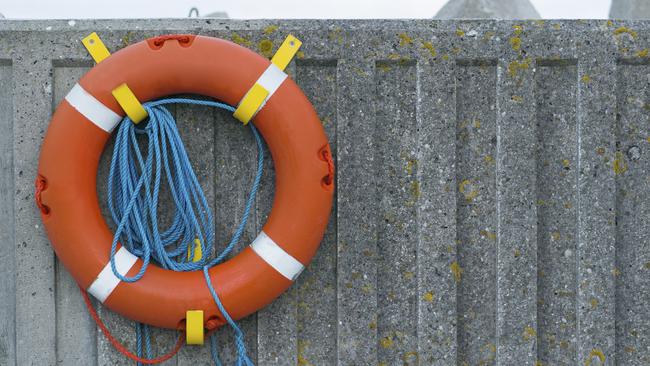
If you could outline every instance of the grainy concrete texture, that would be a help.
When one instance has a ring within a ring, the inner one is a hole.
[[[529,0],[449,0],[439,11],[434,18],[437,19],[540,19],[539,14]]]
[[[646,0],[612,0],[610,11],[610,18],[615,19],[650,19],[650,1]]]
[[[650,128],[650,22],[573,21],[314,21],[183,19],[175,20],[86,21],[0,21],[0,365],[120,365],[129,363],[109,345],[88,316],[75,285],[50,248],[32,196],[39,148],[54,107],[93,63],[78,40],[96,30],[113,50],[160,33],[183,32],[226,38],[269,56],[289,32],[303,40],[303,50],[287,69],[314,104],[328,133],[337,163],[337,193],[328,231],[316,258],[291,289],[269,307],[241,322],[253,358],[261,365],[650,365]],[[254,168],[253,139],[228,114],[204,108],[179,107],[174,110],[195,167],[216,212],[218,240],[225,243],[239,217]],[[266,219],[273,194],[272,162],[267,158],[267,171],[252,223],[243,240],[249,243]],[[133,323],[100,308],[100,313],[120,340],[134,347]],[[208,348],[187,348],[165,365],[208,365]],[[231,333],[220,331],[220,352],[231,365],[234,352]],[[175,335],[169,331],[155,331],[155,348],[159,353],[171,347]],[[104,182],[108,166],[105,153],[99,179]],[[106,186],[97,187],[103,200]]]

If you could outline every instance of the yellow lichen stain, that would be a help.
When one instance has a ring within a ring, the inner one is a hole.
[[[474,127],[477,129],[481,128],[481,121],[479,119],[475,119],[477,120],[474,120]]]
[[[261,40],[258,45],[258,48],[261,54],[267,58],[271,58],[273,55],[273,43],[271,40],[265,39],[266,40]]]
[[[444,61],[448,61],[449,60],[449,56],[448,54],[444,54],[442,57],[442,58]]]
[[[299,59],[304,59],[305,57],[305,55],[303,51],[297,51],[296,53],[296,57]]]
[[[561,24],[557,23],[554,23],[552,27],[556,30],[560,30],[561,28]]]
[[[396,53],[391,53],[387,55],[388,59],[393,60],[398,60],[402,58],[402,56]]]
[[[606,24],[608,27],[612,27],[614,24],[615,23],[611,20],[607,20]]]
[[[237,44],[244,46],[250,47],[252,43],[251,42],[250,40],[246,38],[241,36],[237,33],[232,33],[231,38],[232,41]]]
[[[134,32],[130,31],[128,31],[126,35],[123,37],[122,38],[122,48],[127,47],[131,42],[131,38],[134,34]]]
[[[376,365],[379,366],[387,366],[389,365],[385,362],[380,362]]]
[[[270,25],[266,27],[265,27],[263,31],[263,33],[267,35],[272,33],[278,30],[278,26],[276,25]]]
[[[520,25],[513,25],[513,27],[515,35],[520,35],[522,33],[523,29],[524,28]]]
[[[403,274],[403,275],[406,280],[410,280],[414,278],[414,272],[410,271],[405,271]]]
[[[582,76],[581,81],[584,83],[590,83],[591,81],[591,77],[587,74],[586,74]]]
[[[570,166],[570,161],[567,159],[563,159],[562,162],[563,167],[565,168],[569,168]]]
[[[636,350],[635,348],[630,346],[625,346],[627,347],[624,347],[625,352],[629,353],[633,353],[637,351]]]
[[[380,63],[376,66],[378,67],[380,71],[385,72],[387,72],[391,70],[391,67],[386,63]]]
[[[466,186],[471,185],[470,181],[466,179],[459,184],[459,189],[460,193],[464,194],[465,198],[468,202],[470,202],[479,195],[477,190],[468,190]]]
[[[540,27],[544,25],[545,23],[545,21],[543,20],[535,20],[534,23],[536,26]]]
[[[310,345],[310,342],[302,340],[298,340],[297,351],[297,362],[299,366],[313,366],[304,356],[305,349]]]
[[[361,287],[361,289],[362,291],[367,294],[371,293],[371,292],[373,289],[372,285],[368,284],[366,284]]]
[[[523,102],[524,98],[522,96],[516,95],[512,95],[511,98],[512,101],[519,103]]]
[[[614,31],[614,35],[617,36],[623,34],[628,34],[634,39],[636,39],[638,35],[636,31],[634,31],[627,27],[623,26],[621,26]]]
[[[551,237],[553,241],[557,241],[560,240],[561,236],[560,232],[559,231],[555,231],[551,233]]]
[[[528,341],[535,338],[536,334],[536,333],[535,329],[529,326],[526,326],[523,333],[523,339],[526,341]]]
[[[628,168],[624,157],[622,152],[618,151],[615,154],[615,158],[613,162],[613,169],[616,175],[618,175],[622,174],[626,172]]]
[[[358,76],[365,77],[369,76],[369,74],[364,70],[356,66],[352,68],[353,70]]]
[[[544,200],[540,199],[537,200],[537,204],[538,206],[542,206],[546,205],[546,202]]]
[[[410,36],[405,33],[400,33],[398,35],[400,39],[399,45],[402,46],[409,46],[413,44],[413,40]]]
[[[510,38],[510,44],[513,50],[518,51],[521,49],[521,38],[519,37],[514,37]]]
[[[410,352],[405,352],[402,357],[403,363],[403,365],[417,365],[419,362],[419,356],[418,352],[412,351],[408,351]]]
[[[412,198],[412,200],[408,202],[412,205],[416,203],[419,199],[421,195],[420,184],[418,181],[412,181],[409,188],[410,194]]]
[[[460,37],[463,37],[465,34],[466,33],[462,30],[461,29],[457,29],[456,31],[456,35]]]
[[[646,48],[642,50],[637,52],[636,55],[637,57],[644,58],[649,56],[650,50],[647,48]]]
[[[457,261],[455,261],[450,264],[450,269],[452,273],[454,276],[455,281],[458,282],[462,279],[461,278],[463,270],[460,266]]]
[[[408,158],[406,164],[406,171],[408,175],[412,175],[417,168],[418,164],[418,162],[417,160],[413,158]]]
[[[432,292],[430,291],[428,292],[426,292],[423,296],[423,300],[430,303],[433,302],[434,298],[434,296]]]
[[[484,41],[488,41],[492,39],[497,34],[493,31],[489,31],[485,33],[483,39]]]
[[[600,364],[603,365],[605,364],[606,358],[604,354],[600,349],[594,348],[589,354],[585,362],[585,366],[591,366],[592,364],[592,360],[596,357],[600,360]]]
[[[342,28],[336,28],[332,30],[331,30],[328,35],[328,39],[331,41],[337,41],[340,45],[343,41],[343,37],[342,32],[343,32]]]
[[[436,57],[437,53],[436,49],[435,48],[432,44],[431,42],[425,42],[422,42],[422,48],[429,51],[431,57]]]
[[[647,140],[648,143],[650,143],[650,137],[648,137]]]
[[[491,240],[496,240],[497,236],[496,233],[486,230],[480,230],[479,232],[480,236],[487,238]]]
[[[458,55],[461,51],[462,50],[458,47],[454,47],[453,49],[452,47],[452,52],[456,55]]]
[[[369,329],[375,330],[376,328],[377,330],[377,323],[376,321],[372,321],[369,325]]]
[[[485,163],[490,164],[494,162],[494,158],[490,155],[486,155],[484,158]]]
[[[535,366],[544,366],[542,362],[538,360],[537,360],[535,364]]]
[[[645,268],[643,269],[650,270],[650,261],[648,262],[646,262],[643,267]]]
[[[515,258],[517,258],[521,256],[521,251],[519,249],[515,249],[513,254]]]
[[[393,341],[392,336],[389,336],[382,338],[380,341],[381,346],[386,349],[391,348],[394,346],[394,342]]]
[[[600,147],[596,149],[596,153],[601,156],[603,156],[605,154],[606,150],[604,147]]]
[[[597,299],[592,297],[590,300],[591,309],[593,310],[597,307],[599,303]]]
[[[507,70],[509,75],[513,78],[515,78],[520,71],[528,70],[530,66],[531,59],[527,57],[527,59],[520,61],[515,60],[509,63]]]

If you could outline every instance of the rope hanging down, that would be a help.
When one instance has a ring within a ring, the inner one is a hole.
[[[221,303],[208,274],[208,269],[224,260],[238,242],[245,228],[261,179],[263,168],[263,150],[262,139],[251,122],[250,127],[255,139],[258,153],[256,174],[239,225],[225,249],[213,258],[209,258],[215,243],[214,219],[207,200],[191,165],[172,115],[163,105],[183,103],[216,107],[234,112],[235,108],[219,102],[181,98],[169,98],[143,104],[149,116],[148,120],[138,125],[134,124],[128,117],[124,118],[118,129],[108,179],[108,206],[113,220],[117,225],[111,249],[110,262],[114,275],[124,282],[134,282],[141,279],[152,260],[164,268],[176,271],[190,271],[203,270],[207,285],[219,309],[234,331],[238,355],[236,365],[253,366],[252,362],[247,355],[243,334]],[[116,269],[114,258],[118,241],[134,254],[143,260],[143,264],[137,274],[131,277],[122,276]],[[137,358],[123,351],[124,347],[116,347],[121,352],[140,363],[152,363],[162,358],[152,360],[149,327],[143,324],[136,324]],[[159,226],[158,208],[160,189],[165,182],[168,186],[175,208],[170,226],[161,231]],[[221,365],[216,346],[216,337],[213,332],[210,340],[213,360],[216,365]],[[138,144],[137,135],[146,135],[148,141],[144,155]],[[200,245],[201,259],[194,258],[194,245]],[[147,353],[147,358],[143,358],[142,353]]]

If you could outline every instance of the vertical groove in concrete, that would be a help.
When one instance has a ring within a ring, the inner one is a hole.
[[[14,197],[15,237],[14,246],[15,250],[16,296],[16,352],[18,365],[50,365],[56,363],[55,273],[54,268],[54,256],[44,231],[39,211],[34,202],[33,190],[41,142],[51,116],[52,98],[52,65],[49,55],[26,53],[14,62],[14,75],[22,75],[16,81],[14,89],[14,121],[13,138],[14,160]],[[38,47],[27,43],[18,47]]]
[[[538,231],[537,235],[538,247],[537,254],[538,278],[537,276],[538,326],[537,336],[538,344],[538,358],[542,364],[572,364],[577,362],[575,338],[576,334],[576,299],[577,285],[575,269],[576,242],[577,176],[578,178],[576,145],[577,137],[576,103],[577,95],[577,65],[568,59],[557,63],[538,64],[535,77],[536,83],[535,87],[537,107],[537,181],[544,184],[537,184]]]
[[[297,323],[296,288],[295,284],[268,306],[257,313],[258,331],[257,335],[258,359],[259,364],[278,365],[296,365],[298,357],[298,344],[296,330]],[[257,201],[257,210],[256,219],[259,233],[262,228],[271,210],[274,194],[274,185],[275,177],[272,158],[268,149],[265,154],[265,171]],[[290,77],[295,80],[296,67],[293,61],[285,70]]]
[[[456,143],[456,107],[455,86],[456,70],[453,62],[417,62],[417,132],[418,144],[417,175],[421,192],[417,206],[418,238],[417,260],[418,352],[420,365],[456,366],[456,326],[457,322],[456,289],[457,283],[450,266],[457,261],[456,250]]]
[[[650,364],[650,321],[647,316],[650,312],[650,291],[643,291],[650,285],[648,273],[650,269],[650,245],[647,220],[650,215],[650,207],[647,199],[650,195],[649,182],[647,173],[650,169],[650,164],[648,144],[650,136],[650,125],[648,121],[650,90],[647,79],[639,79],[638,75],[649,75],[650,67],[646,62],[639,64],[622,63],[618,65],[617,76],[617,152],[616,158],[618,162],[616,216],[617,214],[616,256],[616,363],[620,365],[633,365]]]
[[[14,176],[13,161],[14,157],[13,141],[14,117],[13,113],[14,103],[13,96],[14,82],[12,61],[8,59],[0,59],[0,131],[4,131],[0,136],[0,279],[0,309],[4,309],[0,314],[0,365],[16,365],[16,357],[15,332],[16,302],[15,256],[14,221]]]
[[[536,139],[534,80],[534,67],[514,67],[514,63],[521,65],[534,62],[516,52],[511,52],[511,57],[499,60],[497,71],[497,145],[495,158],[497,170],[497,228],[496,232],[497,248],[497,290],[496,301],[497,365],[535,365],[537,358],[536,345],[537,341],[536,290],[537,270],[536,266],[537,244],[536,178]]]
[[[621,160],[616,160],[617,154],[615,142],[615,92],[616,82],[612,76],[616,75],[615,59],[611,56],[616,50],[613,38],[602,37],[579,46],[578,78],[578,161],[577,244],[576,258],[577,272],[577,355],[579,364],[598,365],[614,365],[615,313],[614,294],[616,210],[615,203],[615,175]]]
[[[56,298],[56,316],[57,362],[67,365],[94,365],[97,359],[96,352],[96,327],[94,322],[87,311],[76,282],[60,262],[56,258]],[[70,89],[74,86],[81,76],[89,70],[89,65],[83,65],[79,63],[69,63],[59,64],[55,63],[53,71],[53,110],[61,102]]]
[[[417,234],[416,207],[420,194],[420,183],[417,179],[416,110],[416,65],[408,62],[381,61],[376,64],[375,84],[376,88],[375,111],[375,139],[376,181],[383,189],[378,198],[379,206],[378,250],[377,297],[378,301],[377,328],[379,341],[378,354],[378,364],[391,365],[400,363],[411,364],[417,362],[417,315],[416,298]],[[372,293],[374,289],[362,287],[361,292]]]
[[[337,336],[336,331],[337,327],[336,310],[337,306],[336,289],[336,272],[337,258],[336,254],[337,214],[337,207],[335,202],[330,216],[328,228],[319,250],[309,266],[301,275],[296,283],[297,321],[297,360],[299,365],[336,365]],[[314,105],[329,139],[334,160],[336,161],[337,133],[336,97],[337,93],[337,60],[302,60],[297,63],[296,81]]]
[[[236,145],[237,137],[247,133],[238,125],[234,124],[227,114],[210,107],[179,105],[174,106],[174,113],[179,131],[189,155],[190,160],[215,217],[215,251],[222,250],[225,241],[230,239],[224,231],[224,227],[231,230],[233,220],[227,212],[241,212],[241,197],[245,192],[247,185],[243,180],[249,177],[251,167],[239,169],[232,166],[236,163],[224,159],[236,157],[236,162],[249,162],[253,158],[248,152],[236,151],[235,155],[230,155],[230,147],[229,142]],[[178,366],[212,365],[209,340],[207,338],[203,347],[189,346],[183,348],[176,357]],[[231,202],[226,206],[216,193],[220,191],[217,186],[224,190],[231,190]],[[164,344],[165,350],[169,349],[176,339],[170,339]],[[225,339],[219,336],[219,344],[225,344]],[[216,156],[225,158],[217,162]],[[241,186],[234,189],[229,184]]]
[[[376,183],[375,155],[376,143],[373,138],[375,129],[374,97],[375,62],[344,58],[339,61],[337,67],[338,92],[337,97],[338,166],[337,181],[338,185],[337,286],[338,365],[374,365],[378,364],[377,353],[378,342],[377,335],[377,289],[378,236],[377,232],[378,222],[377,212],[379,208]],[[366,177],[369,179],[361,182],[358,177]]]
[[[497,142],[496,119],[496,65],[492,62],[472,62],[457,64],[456,83],[456,115],[457,121],[456,146],[457,236],[456,243],[458,260],[450,264],[450,269],[458,282],[457,297],[458,321],[458,364],[477,364],[494,365],[496,356],[496,265],[497,261],[496,252],[497,228],[496,205],[496,146]]]
[[[214,151],[212,159],[205,167],[206,172],[210,171],[211,178],[214,183],[212,187],[215,204],[216,242],[217,252],[221,252],[230,241],[241,219],[254,177],[257,164],[257,151],[254,139],[250,127],[245,127],[236,121],[228,111],[215,111],[216,118],[211,121],[210,126],[203,128],[205,133],[216,136],[214,140],[206,142],[205,148]],[[219,354],[224,364],[235,364],[237,353],[232,329],[227,325],[216,331]],[[245,333],[248,356],[253,360],[257,360],[257,340],[258,324],[257,313],[238,321],[239,328]],[[256,227],[256,216],[252,213],[245,231],[229,258],[238,253],[252,242],[261,228]],[[192,112],[195,108],[186,108],[186,123],[193,124]],[[199,136],[188,137],[184,141],[200,140]],[[272,187],[262,187],[265,193]],[[264,181],[263,184],[272,184],[272,181]],[[271,159],[267,153],[266,159],[269,163]]]

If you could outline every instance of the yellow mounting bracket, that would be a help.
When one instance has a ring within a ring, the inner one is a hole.
[[[112,93],[115,98],[131,120],[136,124],[147,118],[148,114],[144,108],[135,95],[127,85],[128,84],[123,83],[116,88],[112,90]]]
[[[82,43],[96,63],[99,63],[105,59],[110,56],[110,53],[96,32],[94,32],[82,39]]]
[[[148,114],[129,87],[125,84],[121,84],[111,92],[122,108],[133,122],[136,124],[147,118]],[[111,55],[109,51],[96,32],[94,32],[82,39],[82,43],[96,63],[99,63]]]
[[[273,93],[286,77],[286,74],[282,72],[294,57],[303,42],[292,35],[288,35],[271,60],[271,64],[264,73],[243,97],[233,115],[237,119],[245,125],[249,122],[262,107],[267,99],[269,99]],[[268,83],[268,85],[262,85],[262,83]]]
[[[204,326],[203,319],[204,315],[202,310],[187,310],[186,313],[186,343],[189,345],[204,345]]]

